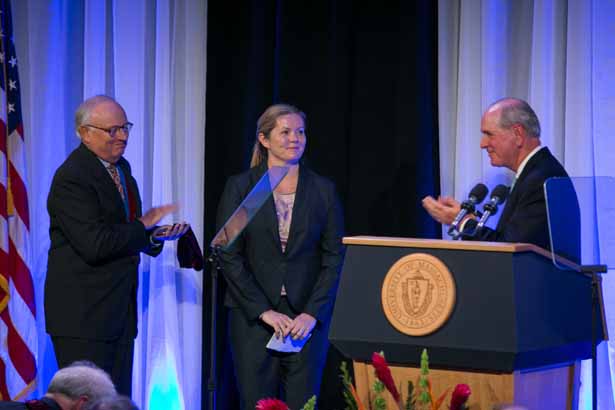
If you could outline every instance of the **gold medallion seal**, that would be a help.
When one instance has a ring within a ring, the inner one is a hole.
[[[415,253],[401,258],[389,269],[382,286],[382,304],[385,315],[392,326],[403,333],[412,336],[421,336],[429,334],[440,328],[449,318],[455,305],[456,291],[454,280],[449,270],[443,262],[434,256],[422,253]]]

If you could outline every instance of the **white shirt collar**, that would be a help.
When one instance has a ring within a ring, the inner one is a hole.
[[[97,157],[100,162],[106,167],[104,168],[108,168],[111,163],[99,157]]]
[[[518,179],[522,172],[525,167],[531,158],[540,150],[545,147],[539,145],[539,146],[535,147],[524,159],[519,166],[516,172],[515,178],[515,182]]]

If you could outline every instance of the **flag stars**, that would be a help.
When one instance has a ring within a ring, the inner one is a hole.
[[[9,88],[13,90],[16,90],[17,89],[17,85],[15,80],[9,80]]]
[[[9,103],[8,106],[8,111],[9,113],[14,112],[15,112],[15,105],[11,103]]]
[[[0,63],[4,63],[5,59],[4,57],[4,53],[0,53]]]
[[[10,64],[13,69],[17,63],[17,58],[16,60],[15,56],[12,56],[10,60],[9,59],[9,64]]]

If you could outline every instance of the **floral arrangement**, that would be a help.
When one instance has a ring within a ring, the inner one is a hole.
[[[281,400],[273,398],[266,398],[258,401],[255,408],[257,410],[290,410],[287,404]],[[314,410],[316,403],[316,396],[312,396],[304,405],[301,410]]]
[[[429,377],[429,359],[425,348],[421,356],[421,368],[417,390],[412,381],[408,382],[406,398],[404,402],[396,386],[389,367],[383,353],[372,353],[372,364],[374,368],[376,377],[373,387],[373,397],[369,409],[374,410],[387,410],[386,402],[382,395],[385,390],[391,394],[398,410],[439,410],[450,390],[449,388],[436,398],[434,395]],[[345,390],[343,394],[346,405],[345,410],[364,410],[368,409],[359,399],[353,386],[346,364],[342,362],[341,371],[341,377]],[[470,387],[466,384],[457,384],[452,392],[449,406],[449,410],[468,410],[467,401],[471,393]]]
[[[421,368],[416,390],[413,381],[408,381],[405,402],[395,383],[390,369],[383,353],[372,353],[372,364],[374,368],[376,377],[373,387],[373,397],[367,408],[361,401],[355,389],[347,367],[346,362],[342,362],[340,369],[341,373],[340,377],[344,388],[343,395],[346,406],[344,410],[387,410],[386,401],[383,396],[386,389],[391,395],[398,410],[439,410],[443,403],[450,389],[445,390],[437,399],[434,395],[429,377],[429,357],[425,348],[421,355]],[[449,404],[449,410],[468,410],[467,402],[471,392],[468,384],[457,384],[453,390]],[[277,398],[266,398],[258,401],[256,405],[256,410],[290,410],[287,404]],[[315,410],[316,396],[313,396],[300,410]]]
[[[289,410],[288,406],[282,401],[278,399],[272,398],[266,398],[258,401],[255,408],[257,410]]]

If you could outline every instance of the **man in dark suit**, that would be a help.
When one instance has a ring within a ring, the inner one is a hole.
[[[49,194],[47,206],[50,219],[50,246],[45,287],[45,306],[46,330],[51,335],[59,367],[63,367],[76,360],[91,360],[110,374],[119,392],[127,395],[131,393],[134,338],[137,333],[137,309],[136,298],[140,252],[155,256],[161,252],[163,241],[177,239],[188,227],[183,224],[155,227],[162,218],[176,209],[175,204],[152,208],[142,216],[140,195],[128,162],[122,157],[132,125],[127,119],[125,111],[116,101],[106,96],[95,96],[82,103],[76,113],[76,132],[82,141],[55,173]]]
[[[503,242],[515,242],[532,243],[549,250],[550,244],[547,213],[544,190],[544,182],[551,177],[567,177],[568,175],[563,167],[546,147],[541,147],[539,121],[535,113],[528,103],[520,99],[506,98],[493,103],[482,117],[481,124],[482,139],[479,146],[488,152],[492,166],[505,167],[516,173],[511,192],[495,230],[485,227],[475,236],[464,236],[463,239]],[[451,197],[442,197],[437,200],[429,196],[423,199],[423,205],[433,218],[444,224],[451,224],[460,209],[460,203]],[[473,231],[467,227],[476,224],[474,215],[469,215],[459,224],[467,231]]]

